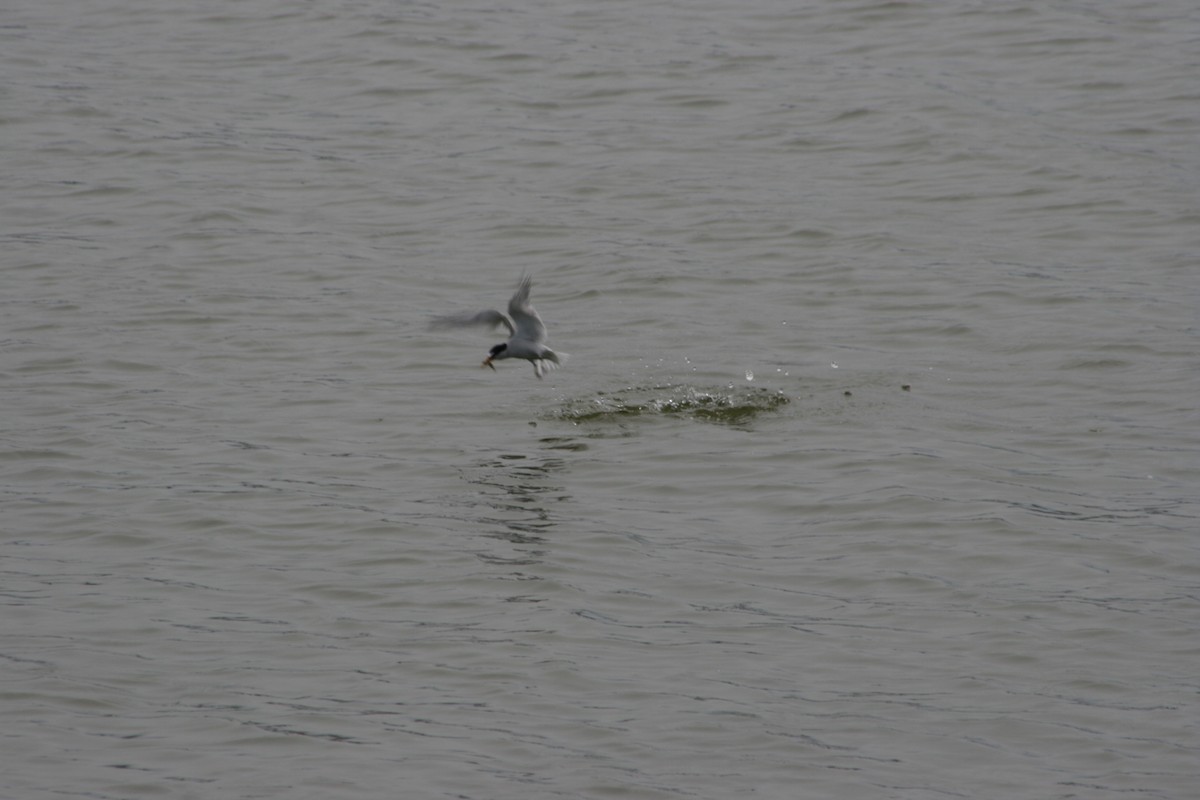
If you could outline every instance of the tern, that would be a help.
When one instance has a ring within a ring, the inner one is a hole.
[[[545,372],[558,366],[567,357],[567,353],[557,353],[545,345],[547,337],[545,325],[530,302],[532,282],[529,277],[523,277],[509,302],[507,315],[498,310],[493,309],[442,316],[432,320],[431,327],[436,328],[482,326],[493,329],[502,325],[508,329],[510,337],[506,342],[493,346],[481,366],[495,369],[494,361],[512,358],[518,358],[530,361],[538,378],[542,379]]]

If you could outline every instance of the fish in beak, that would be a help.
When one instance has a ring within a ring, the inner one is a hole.
[[[496,369],[492,361],[492,357],[490,356],[483,361],[481,367],[489,367],[495,371]]]

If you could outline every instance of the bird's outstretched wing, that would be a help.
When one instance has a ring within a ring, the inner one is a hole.
[[[521,281],[516,291],[510,300],[508,309],[515,326],[513,333],[514,338],[524,339],[537,344],[545,343],[546,337],[546,330],[544,324],[530,302],[529,298],[533,281],[526,275]]]
[[[493,329],[502,325],[508,329],[510,335],[515,335],[518,328],[514,326],[513,321],[501,312],[493,309],[476,312],[466,312],[438,317],[431,321],[430,327],[435,329],[455,327],[481,326]]]

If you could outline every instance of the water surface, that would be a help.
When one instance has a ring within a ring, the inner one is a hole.
[[[684,2],[487,4],[215,2],[173,8],[112,3],[17,3],[0,26],[4,75],[3,386],[1,795],[24,798],[377,797],[532,798],[1188,798],[1197,784],[1198,378],[1196,12],[1189,3],[1084,4]],[[534,276],[534,300],[569,362],[539,382],[525,363],[478,369],[495,335],[426,330],[431,315],[504,305],[522,272]]]

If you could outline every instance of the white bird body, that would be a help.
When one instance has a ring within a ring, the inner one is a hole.
[[[564,353],[557,353],[546,346],[546,327],[529,300],[532,283],[530,277],[523,277],[509,302],[507,315],[494,309],[443,316],[432,321],[432,328],[483,326],[493,329],[502,325],[508,329],[510,337],[507,341],[492,347],[482,366],[495,369],[493,361],[511,358],[520,358],[530,361],[537,377],[541,379],[545,372],[558,366],[568,355]]]

